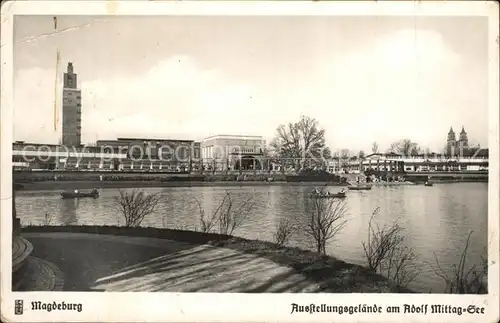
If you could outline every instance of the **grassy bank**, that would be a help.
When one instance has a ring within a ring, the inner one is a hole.
[[[207,244],[218,247],[224,247],[266,258],[278,264],[292,268],[303,275],[313,283],[318,284],[321,292],[338,293],[392,293],[396,292],[403,293],[412,293],[407,289],[392,285],[387,279],[361,266],[348,263],[330,256],[322,256],[318,253],[302,249],[276,245],[270,242],[245,239],[237,237],[212,233],[143,227],[95,226],[29,226],[23,228],[21,232],[71,232],[155,238],[187,242],[194,244]]]
[[[111,188],[117,189],[124,188],[142,188],[149,187],[153,188],[172,187],[227,187],[250,186],[269,186],[290,185],[294,186],[307,185],[323,185],[327,183],[323,182],[308,182],[304,183],[298,182],[276,182],[237,181],[189,182],[174,182],[152,181],[68,181],[40,181],[42,182],[22,183],[22,188],[19,190],[27,191],[50,190],[65,190],[74,189]],[[329,185],[341,185],[345,186],[345,184],[329,183]]]

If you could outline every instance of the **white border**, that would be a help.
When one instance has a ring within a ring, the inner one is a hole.
[[[499,101],[498,4],[493,1],[430,2],[393,1],[381,2],[236,2],[198,2],[74,1],[19,1],[2,4],[1,29],[1,211],[0,223],[2,229],[1,240],[1,304],[2,320],[21,322],[78,321],[163,322],[167,321],[188,322],[284,321],[289,322],[336,321],[350,321],[385,322],[400,321],[471,322],[496,322],[499,317],[499,238],[499,181]],[[489,202],[489,261],[491,265],[489,271],[489,294],[485,296],[419,294],[415,295],[387,294],[343,294],[339,296],[328,294],[218,294],[130,293],[96,293],[50,292],[15,293],[10,291],[11,281],[11,265],[11,199],[11,165],[13,81],[13,15],[31,15],[166,15],[407,15],[434,15],[489,16],[489,95],[489,147],[490,151]],[[424,304],[438,304],[487,306],[486,315],[400,315],[378,314],[354,315],[310,314],[306,313],[290,315],[292,301],[299,304],[322,303],[333,305],[377,304],[381,305]],[[84,303],[82,313],[61,311],[43,312],[26,311],[22,316],[13,316],[14,299],[22,298],[26,303],[32,300],[76,302]]]

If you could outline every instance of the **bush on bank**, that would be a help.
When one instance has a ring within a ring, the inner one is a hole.
[[[166,239],[197,244],[207,244],[217,247],[224,247],[266,258],[271,260],[281,265],[291,267],[318,285],[321,292],[347,293],[412,293],[413,291],[393,285],[384,277],[362,266],[351,264],[327,255],[321,255],[315,252],[292,247],[282,246],[267,241],[253,240],[221,234],[147,227],[96,226],[74,226],[28,226],[23,228],[22,232],[57,232],[102,234]]]

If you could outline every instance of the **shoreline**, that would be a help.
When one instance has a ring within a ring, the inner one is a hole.
[[[147,188],[173,188],[196,187],[244,187],[253,186],[257,187],[264,186],[322,186],[326,185],[336,187],[348,187],[350,183],[342,183],[321,181],[315,182],[298,182],[276,181],[269,182],[257,181],[164,181],[146,180],[142,181],[130,180],[101,181],[85,180],[79,181],[47,181],[31,182],[27,183],[23,182],[16,183],[18,187],[19,191],[34,191],[57,190],[81,189],[86,190],[95,188],[104,189]],[[367,183],[374,187],[423,185],[423,183],[416,182],[395,182],[373,183]],[[477,183],[479,182],[488,183],[488,180],[484,181],[461,179],[451,179],[447,180],[433,180],[433,184],[471,183]]]
[[[58,232],[71,233],[81,233],[98,234],[114,236],[131,236],[171,240],[199,245],[209,245],[216,247],[229,248],[244,253],[251,254],[268,259],[280,265],[288,267],[303,275],[313,284],[319,284],[318,292],[335,293],[416,293],[415,291],[393,284],[386,278],[362,266],[348,263],[332,256],[323,256],[315,252],[294,247],[280,246],[268,241],[246,239],[238,237],[213,233],[205,233],[194,231],[155,228],[151,227],[133,227],[74,225],[72,226],[27,226],[22,228],[21,233],[54,233]]]
[[[172,188],[195,187],[232,187],[253,186],[257,187],[264,186],[279,186],[283,185],[296,186],[320,186],[328,184],[330,186],[346,187],[350,184],[344,183],[314,182],[288,182],[282,181],[270,182],[248,181],[216,181],[210,182],[192,181],[172,181],[170,182],[154,181],[70,181],[41,181],[43,182],[23,183],[18,183],[23,186],[20,191],[60,190],[69,189],[89,189],[98,188],[102,189],[109,188],[113,189],[128,188]]]

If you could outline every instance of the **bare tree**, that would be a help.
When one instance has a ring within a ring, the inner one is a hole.
[[[226,202],[227,194],[226,194],[223,199],[212,213],[207,216],[205,209],[202,205],[200,201],[195,197],[193,198],[198,206],[199,210],[199,215],[200,231],[206,233],[211,232],[220,219],[221,217],[221,213]]]
[[[160,201],[161,197],[159,193],[153,193],[147,194],[140,190],[134,189],[130,193],[124,190],[119,190],[119,196],[114,198],[114,208],[125,218],[125,227],[136,227],[140,225],[145,217],[146,216],[154,212]]]
[[[297,229],[295,225],[287,218],[285,217],[281,217],[275,232],[274,235],[274,239],[275,243],[279,246],[283,246],[284,245],[288,242],[290,237]]]
[[[313,198],[313,206],[308,216],[308,221],[302,225],[304,232],[313,238],[317,252],[321,254],[326,254],[326,246],[327,242],[334,238],[345,226],[347,222],[344,218],[344,216],[346,209],[346,203],[343,201],[335,199],[317,198]]]
[[[238,205],[234,203],[230,192],[226,191],[226,194],[223,199],[220,205],[221,210],[219,214],[218,222],[219,226],[219,234],[231,235],[237,227],[239,227],[246,219],[250,214],[254,206],[253,199],[253,195],[247,196],[244,198],[242,202]]]
[[[358,153],[358,158],[360,159],[364,159],[365,157],[365,152],[362,150],[361,149]]]
[[[403,239],[401,239],[401,243],[391,250],[388,255],[384,272],[382,272],[386,277],[394,283],[399,286],[404,287],[408,286],[418,275],[419,271],[415,265],[415,261],[417,260],[417,255],[414,249],[407,246],[403,245]]]
[[[397,220],[391,224],[382,227],[374,222],[374,218],[379,212],[380,208],[376,208],[369,219],[368,240],[362,243],[368,267],[372,270],[387,277],[391,281],[400,286],[406,286],[417,277],[418,271],[414,264],[417,256],[413,248],[410,248],[404,244],[403,228],[399,225]]]
[[[220,234],[231,235],[237,227],[239,227],[246,219],[250,213],[254,205],[253,202],[253,196],[247,195],[240,204],[235,204],[230,192],[226,191],[224,197],[218,202],[212,203],[218,206],[208,215],[200,201],[194,197],[193,198],[198,206],[199,214],[200,231],[205,233],[212,232],[214,228],[218,225]]]
[[[300,121],[279,126],[276,131],[276,136],[270,145],[280,158],[299,160],[299,165],[294,165],[297,167],[306,167],[312,159],[316,159],[330,158],[331,154],[330,150],[325,146],[325,130],[320,127],[316,119],[305,116],[301,116]]]
[[[414,142],[409,139],[403,139],[392,143],[390,147],[390,152],[392,152],[400,154],[404,156],[412,156],[417,155],[421,152],[420,151],[418,144]]]
[[[379,152],[379,147],[377,143],[375,142],[373,142],[372,147],[372,153],[375,154]]]
[[[487,254],[486,249],[481,258],[481,264],[479,267],[475,265],[471,266],[468,271],[465,269],[466,263],[466,258],[468,250],[470,238],[473,232],[474,231],[470,231],[467,237],[467,239],[458,264],[452,266],[453,270],[450,278],[442,268],[435,253],[436,267],[431,266],[435,273],[445,281],[445,293],[456,294],[488,294],[487,278],[488,272]]]

